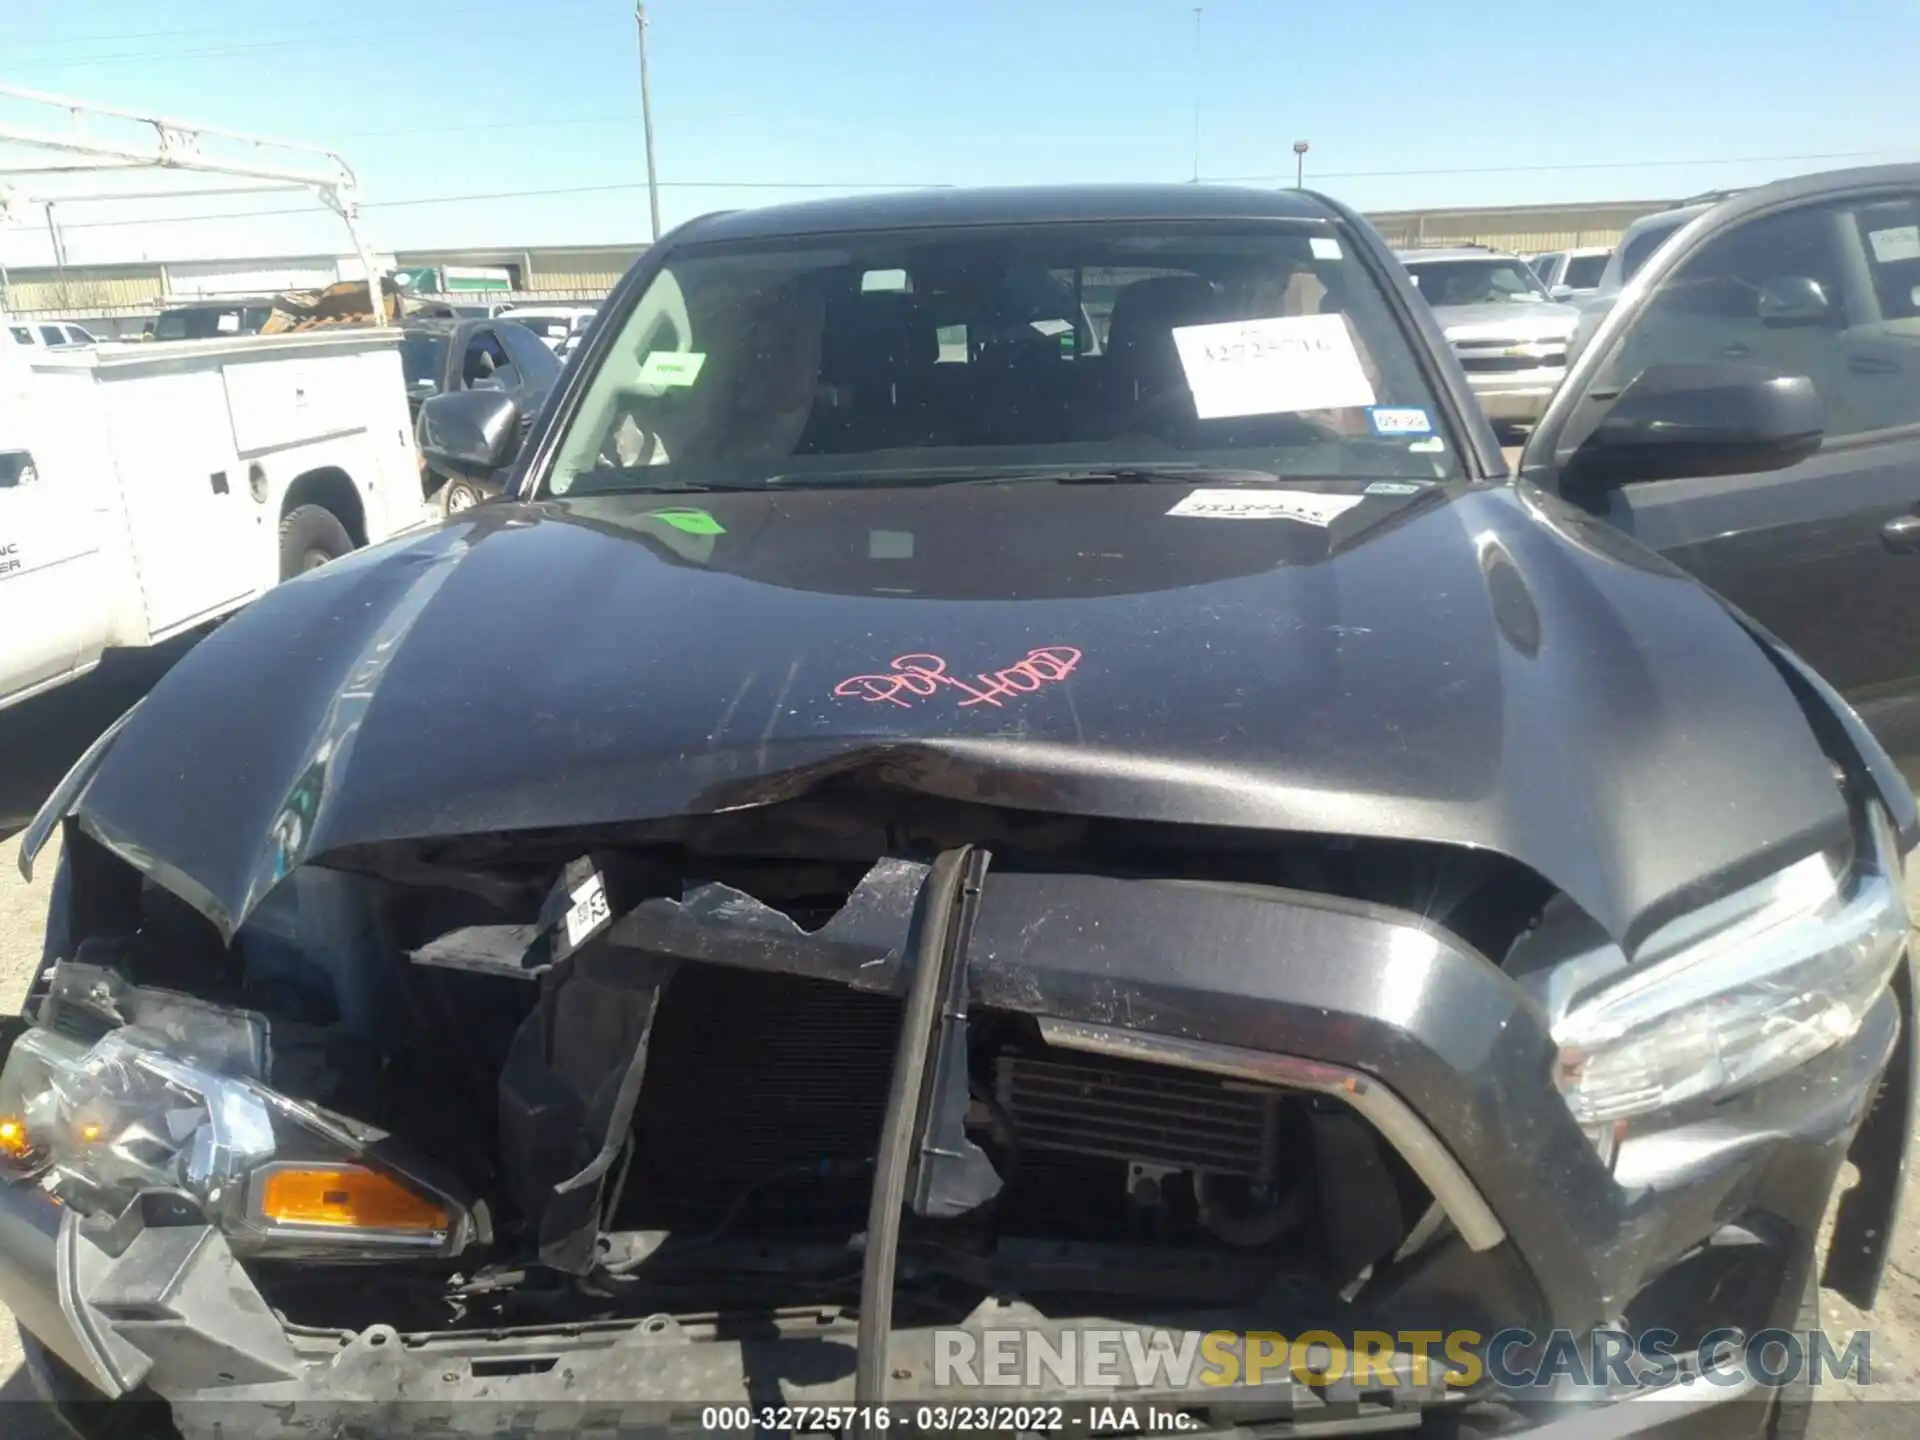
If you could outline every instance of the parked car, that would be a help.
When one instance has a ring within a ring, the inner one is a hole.
[[[1578,300],[1596,291],[1612,251],[1610,247],[1583,247],[1534,256],[1528,263],[1554,300],[1562,301]]]
[[[1920,427],[1920,167],[1842,171],[1776,184],[1650,218],[1622,242],[1624,284],[1525,453],[1522,469],[1692,571],[1814,666],[1850,699],[1912,778],[1920,780],[1920,648],[1909,621],[1920,595]],[[1819,404],[1786,463],[1718,426],[1704,426],[1693,442],[1716,478],[1708,482],[1652,472],[1619,481],[1568,476],[1562,460],[1652,382],[1636,376],[1693,373],[1730,396],[1754,374],[1805,377]]]
[[[95,669],[108,652],[159,646],[221,620],[270,587],[429,519],[413,485],[417,462],[398,388],[400,365],[392,332],[338,329],[304,335],[237,337],[223,344],[0,346],[0,708],[43,693]]]
[[[403,326],[402,359],[410,407],[417,422],[422,403],[428,398],[475,388],[512,396],[520,412],[531,419],[560,371],[561,363],[531,330],[506,317],[495,320],[408,319]],[[443,515],[455,514],[499,491],[501,478],[490,473],[452,473],[436,470],[422,457],[423,490],[429,498],[438,496]]]
[[[98,338],[77,322],[55,319],[42,319],[31,317],[11,317],[0,314],[0,343],[25,348],[54,348],[68,346],[98,344]]]
[[[526,326],[558,353],[570,338],[582,334],[593,319],[595,308],[591,306],[531,306],[512,305],[503,308],[498,314]]]
[[[1497,424],[1531,423],[1540,416],[1565,372],[1567,342],[1579,315],[1575,309],[1552,301],[1538,276],[1517,256],[1477,246],[1399,252],[1399,256],[1423,299],[1431,306],[1445,336],[1464,368],[1482,410]]]
[[[62,826],[43,967],[0,1079],[14,1183],[0,1184],[0,1287],[44,1391],[156,1401],[189,1438],[275,1424],[403,1430],[424,1413],[541,1431],[653,1405],[1056,1403],[1114,1393],[1033,1364],[984,1393],[933,1364],[1013,1327],[1059,1354],[1086,1321],[1133,1336],[1377,1327],[1372,1381],[1331,1398],[1275,1363],[1257,1391],[1158,1374],[1127,1394],[1232,1427],[1246,1398],[1333,1435],[1422,1422],[1455,1435],[1611,1435],[1679,1422],[1798,1434],[1809,1393],[1704,1370],[1709,1342],[1816,1324],[1821,1224],[1843,1164],[1856,1168],[1823,1273],[1854,1304],[1871,1306],[1894,1223],[1913,1115],[1914,990],[1900,871],[1920,818],[1887,752],[1825,680],[1864,644],[1914,647],[1892,569],[1792,652],[1750,616],[1614,524],[1615,497],[1663,486],[1659,511],[1763,529],[1794,511],[1769,496],[1822,441],[1814,386],[1756,367],[1651,357],[1615,396],[1594,382],[1647,313],[1631,295],[1551,408],[1516,482],[1431,309],[1361,216],[1312,193],[1169,186],[919,192],[706,216],[649,249],[524,437],[515,397],[470,389],[425,400],[419,424],[436,466],[514,473],[512,498],[268,594],[194,650],[74,769],[21,841],[28,867]],[[1629,1369],[1542,1405],[1471,1368],[1493,1333],[1585,1336],[1609,1324],[1671,1335],[1667,1389]],[[1716,228],[1732,242],[1780,208],[1865,205],[1845,187],[1741,201]],[[1761,542],[1744,563],[1790,587],[1825,556]],[[1081,345],[1077,299],[1094,277],[1113,294],[1098,355]],[[1919,166],[1873,177],[1866,214],[1920,190]],[[1767,309],[1812,332],[1813,294],[1775,285]],[[1873,320],[1857,354],[1889,364],[1905,332]],[[1888,439],[1887,495],[1917,472]]]

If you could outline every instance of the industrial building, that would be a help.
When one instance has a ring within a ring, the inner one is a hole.
[[[176,263],[141,263],[0,271],[0,311],[18,315],[52,315],[96,321],[98,332],[137,333],[143,320],[169,304],[213,296],[253,295],[317,288],[364,275],[356,255],[325,255]],[[1612,243],[1633,219],[1671,206],[1670,199],[1549,205],[1386,211],[1368,216],[1395,247],[1472,243],[1525,252]],[[494,280],[483,287],[487,299],[503,301],[579,301],[601,299],[645,247],[635,246],[486,247],[390,252],[375,258],[401,272],[488,272]]]

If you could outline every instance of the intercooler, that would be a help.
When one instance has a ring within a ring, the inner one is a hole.
[[[700,1226],[732,1211],[739,1230],[788,1233],[861,1227],[870,1181],[861,1166],[876,1156],[902,1013],[901,1001],[824,981],[711,966],[687,966],[669,983],[655,1031],[636,1120],[634,1174],[616,1227]],[[1013,1209],[1049,1230],[1103,1217],[1120,1226],[1140,1183],[1179,1174],[1261,1187],[1281,1170],[1287,1095],[1200,1074],[1044,1050],[1017,1019],[980,1016],[974,1027],[972,1130],[986,1144],[998,1133]]]
[[[1081,1059],[1060,1060],[1007,1053],[995,1058],[995,1096],[1022,1148],[1049,1149],[1186,1171],[1254,1178],[1273,1173],[1279,1137],[1280,1094],[1151,1066]]]

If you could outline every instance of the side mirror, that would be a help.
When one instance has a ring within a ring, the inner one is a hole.
[[[512,461],[517,446],[520,411],[512,397],[498,391],[465,390],[429,398],[421,407],[419,423],[420,450],[429,464],[443,473],[480,478],[488,476]]]
[[[1818,326],[1831,323],[1835,309],[1820,282],[1805,276],[1787,276],[1766,280],[1760,287],[1758,297],[1758,317],[1762,324],[1772,327]]]
[[[1623,389],[1603,419],[1572,456],[1562,489],[1587,495],[1632,482],[1773,471],[1787,468],[1817,451],[1823,437],[1824,417],[1819,393],[1808,377],[1779,375],[1762,367],[1734,364],[1663,364],[1648,367]]]

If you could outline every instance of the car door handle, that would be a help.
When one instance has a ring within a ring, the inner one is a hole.
[[[1909,514],[1897,517],[1884,523],[1880,532],[1884,543],[1889,550],[1904,553],[1910,553],[1920,549],[1920,514]]]
[[[1719,352],[1722,357],[1732,359],[1741,359],[1751,356],[1753,352],[1750,346],[1736,342],[1722,347]]]

